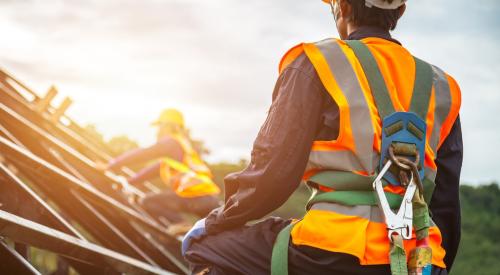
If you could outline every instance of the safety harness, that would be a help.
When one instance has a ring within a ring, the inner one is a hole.
[[[307,212],[315,203],[333,203],[349,206],[365,205],[378,206],[382,211],[387,228],[390,242],[390,257],[391,274],[396,275],[431,274],[432,251],[428,244],[429,228],[431,223],[428,206],[435,184],[424,176],[424,164],[426,141],[426,120],[433,84],[433,74],[431,65],[415,57],[416,71],[415,82],[409,112],[395,112],[388,90],[376,61],[367,46],[360,41],[345,41],[354,52],[361,65],[366,76],[382,122],[382,144],[378,173],[372,176],[365,176],[343,171],[324,171],[313,176],[307,182],[313,192],[306,206]],[[288,251],[291,232],[295,223],[291,223],[278,234],[272,252],[271,275],[288,275]],[[416,231],[417,247],[411,251],[408,263],[402,240],[412,239],[412,228]],[[404,196],[384,191],[386,184],[401,186],[406,189]],[[317,183],[336,191],[328,192],[320,190]],[[396,213],[391,209],[397,209]]]

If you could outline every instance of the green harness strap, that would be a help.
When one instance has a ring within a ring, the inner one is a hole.
[[[410,111],[415,113],[425,121],[428,112],[433,83],[433,74],[432,67],[427,63],[415,57],[414,58],[416,71],[415,76],[415,82],[410,107]],[[424,193],[422,194],[417,190],[413,199],[413,221],[418,241],[428,237],[429,236],[430,218],[428,206],[434,189],[434,183],[425,177],[422,182],[424,189]]]
[[[348,40],[350,41],[345,41],[348,45],[354,51],[356,56],[360,62],[362,67],[371,89],[372,94],[376,103],[377,109],[382,120],[389,115],[395,112],[395,109],[393,104],[388,90],[383,77],[380,71],[375,59],[366,45],[362,42],[358,40]]]
[[[395,236],[391,236],[391,245],[389,255],[390,261],[391,275],[407,275],[408,273],[406,253],[404,249],[404,245],[402,236],[398,235],[393,235]]]
[[[323,197],[328,197],[329,202],[333,202],[351,206],[358,205],[358,200],[354,197],[361,197],[361,204],[376,205],[370,202],[377,199],[371,194],[373,190],[372,184],[377,175],[367,176],[358,175],[351,172],[327,170],[316,174],[310,178],[307,183],[308,187],[313,190],[313,194],[308,202],[308,206],[318,202],[322,202]],[[424,192],[423,196],[426,203],[429,204],[435,187],[434,182],[425,177],[423,181]],[[335,190],[335,192],[320,192],[315,185],[321,185]],[[389,202],[395,198],[399,198],[400,196],[390,193],[386,193]],[[355,202],[348,201],[352,199],[357,201]],[[338,195],[332,195],[336,193]]]
[[[427,63],[423,61],[418,58],[414,57],[416,71],[415,76],[415,80],[410,107],[410,112],[414,112],[421,118],[425,121],[428,113],[430,99],[432,91],[433,81],[433,74],[432,67]]]
[[[389,93],[375,59],[366,45],[360,41],[345,41],[351,47],[362,66],[366,76],[380,116],[382,120],[387,116],[395,112]],[[415,81],[410,106],[410,112],[414,112],[425,121],[427,116],[432,88],[432,69],[430,65],[414,56],[415,66]],[[417,193],[413,200],[413,205],[415,212],[413,219],[419,239],[428,237],[429,219],[430,221],[427,205],[423,199],[423,194]],[[394,275],[403,275],[407,274],[407,267],[405,251],[402,245],[402,240],[398,237],[391,240],[391,250],[390,254],[391,272]]]
[[[289,242],[291,234],[294,225],[295,224],[291,223],[280,231],[275,241],[272,252],[271,267],[271,275],[288,275],[288,252]]]
[[[380,116],[382,120],[387,116],[395,112],[386,84],[375,59],[368,48],[363,42],[357,40],[345,41],[353,51],[360,62],[366,76]],[[413,57],[415,62],[415,80],[410,107],[410,111],[415,113],[425,121],[427,114],[432,90],[433,80],[433,74],[432,67],[427,63],[418,58]]]
[[[375,179],[375,176],[364,176],[345,171],[333,171],[327,170],[321,172],[314,175],[308,179],[308,185],[315,184],[328,187],[337,191],[372,191],[373,189],[372,184]]]
[[[320,202],[337,203],[349,206],[362,205],[378,205],[375,193],[371,191],[374,178],[358,175],[350,172],[334,171],[325,171],[310,178],[310,182],[333,188],[336,192],[322,192],[316,189],[307,204],[307,211],[315,204]],[[375,59],[366,45],[359,40],[345,41],[353,51],[360,62],[366,76],[380,116],[382,120],[389,115],[396,112],[383,77]],[[428,112],[433,82],[432,66],[414,56],[416,70],[414,87],[410,107],[410,111],[415,113],[425,121]],[[290,224],[281,231],[278,235],[273,248],[271,263],[271,275],[288,275],[288,250],[291,232],[295,224]],[[415,210],[414,221],[418,239],[428,237],[428,229],[430,222],[429,214],[426,202],[430,201],[434,187],[434,183],[425,177],[423,183],[425,189],[424,194],[425,200],[414,199],[414,206]],[[393,237],[390,253],[391,271],[392,275],[408,275],[406,256],[401,236]],[[391,208],[397,208],[401,205],[402,197],[392,193],[385,193]],[[421,198],[417,192],[417,197]]]
[[[307,211],[315,204],[324,202],[329,203],[335,203],[344,205],[348,206],[367,205],[375,206],[378,205],[377,199],[376,195],[374,191],[346,191],[324,192],[314,192],[307,204]],[[385,192],[389,205],[394,209],[399,208],[402,202],[402,196],[393,193]]]

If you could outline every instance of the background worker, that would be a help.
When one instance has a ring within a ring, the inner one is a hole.
[[[165,184],[171,188],[158,193],[151,193],[139,201],[147,212],[156,217],[165,217],[169,222],[178,224],[183,222],[182,212],[193,214],[202,217],[206,215],[213,209],[219,206],[219,200],[217,196],[221,191],[212,180],[212,175],[209,169],[193,146],[186,130],[182,113],[174,109],[165,109],[157,120],[152,124],[157,127],[157,142],[148,148],[139,148],[125,153],[112,160],[101,169],[108,170],[115,170],[123,166],[157,160],[157,162],[141,170],[136,174],[128,179],[128,183],[136,186],[142,182],[160,177]]]
[[[405,1],[363,0],[336,0],[330,2],[341,39],[331,39],[311,44],[301,44],[286,53],[280,66],[280,75],[273,94],[273,100],[268,116],[255,141],[249,166],[243,171],[225,177],[225,205],[211,212],[208,217],[197,222],[184,238],[183,253],[195,272],[205,270],[207,274],[270,274],[273,247],[277,236],[291,222],[280,218],[269,218],[252,225],[244,225],[249,221],[261,218],[282,205],[299,185],[302,179],[327,170],[347,172],[361,170],[372,175],[378,163],[376,152],[380,150],[381,123],[380,114],[383,110],[374,100],[366,72],[345,40],[360,41],[369,48],[383,77],[379,84],[387,84],[391,107],[403,111],[408,111],[416,77],[416,62],[406,49],[390,35],[406,8]],[[288,250],[288,266],[291,274],[390,274],[387,230],[377,206],[349,206],[331,203],[313,205],[302,220],[294,225]],[[426,176],[434,177],[435,186],[433,196],[428,198],[433,223],[429,229],[429,243],[432,247],[433,274],[445,274],[451,269],[458,247],[460,236],[459,180],[463,153],[461,130],[458,112],[460,105],[460,91],[456,81],[434,66],[431,79],[433,91],[426,123],[428,127],[427,143],[429,148],[425,153]],[[319,192],[337,192],[316,183],[315,189]],[[415,247],[414,239],[404,243],[408,250]],[[397,187],[386,192],[399,191]]]

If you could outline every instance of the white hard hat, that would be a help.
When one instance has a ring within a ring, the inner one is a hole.
[[[365,4],[367,7],[371,7],[374,6],[381,9],[393,10],[398,8],[404,4],[408,0],[394,0],[391,2],[392,1],[382,0],[365,0]]]
[[[374,6],[381,9],[393,10],[398,8],[404,4],[408,0],[395,0],[391,1],[387,0],[365,0],[365,5],[370,8]],[[336,0],[321,0],[326,3],[331,4],[335,3]]]

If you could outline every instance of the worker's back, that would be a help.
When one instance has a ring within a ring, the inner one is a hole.
[[[368,191],[372,188],[369,183],[362,187],[362,182],[371,180],[368,176],[374,175],[378,172],[382,143],[382,124],[384,112],[389,112],[377,100],[375,93],[385,93],[382,88],[374,89],[371,79],[380,71],[381,80],[379,84],[387,87],[390,108],[397,112],[409,112],[414,93],[424,93],[421,83],[416,83],[416,78],[422,76],[416,70],[416,59],[400,44],[385,39],[369,37],[361,40],[375,60],[371,69],[358,59],[358,55],[350,41],[331,39],[311,44],[302,44],[292,49],[283,59],[282,70],[304,51],[312,63],[322,83],[339,108],[340,118],[340,126],[338,138],[332,141],[314,141],[304,179],[319,193],[335,193],[336,197],[347,197],[344,199],[326,199],[313,201],[308,204],[309,211],[301,221],[294,226],[291,232],[293,243],[297,245],[306,245],[329,251],[350,254],[357,257],[362,265],[385,264],[389,263],[389,251],[390,245],[383,216],[377,204],[363,201],[359,203],[358,191]],[[427,129],[420,129],[416,135],[427,142],[425,150],[425,181],[428,201],[431,195],[437,167],[435,161],[439,147],[449,133],[457,117],[460,104],[460,91],[454,80],[435,66],[428,66],[431,77],[427,79],[430,95],[427,105],[421,105],[422,120],[426,120]],[[434,265],[444,267],[445,250],[440,246],[442,238],[438,228],[434,225],[429,228],[429,244],[432,249]],[[325,171],[329,172],[352,173],[367,178],[354,185],[340,183],[340,173],[325,176]],[[390,184],[385,187],[385,191],[392,194],[402,195],[406,192],[404,187]],[[410,250],[417,245],[414,238],[405,242],[406,251]]]
[[[397,95],[397,98],[391,98],[395,104],[399,103],[403,106],[395,106],[401,110],[408,110],[410,105],[410,101],[413,91],[415,76],[415,64],[413,56],[405,48],[400,45],[384,39],[376,38],[367,38],[362,40],[368,47],[375,58],[388,87],[390,91],[391,95]],[[356,70],[358,76],[363,74],[361,68],[357,67]],[[343,50],[353,52],[348,46],[344,44]],[[363,83],[363,87],[367,87],[367,83]]]

